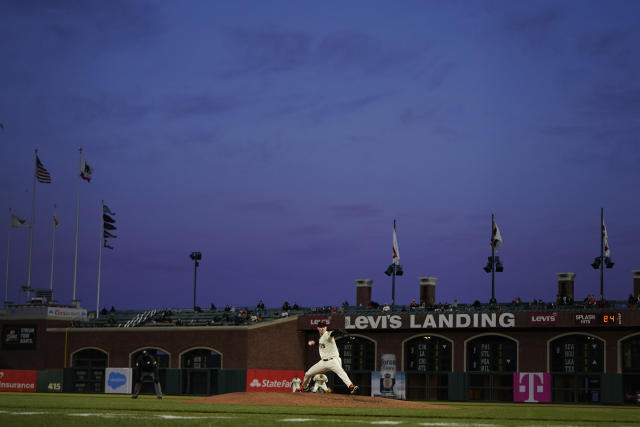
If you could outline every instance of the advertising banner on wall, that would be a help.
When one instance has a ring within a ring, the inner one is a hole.
[[[247,369],[246,380],[246,392],[292,392],[292,381],[295,376],[297,376],[302,380],[305,372],[301,370],[269,370]]]
[[[375,397],[382,397],[406,400],[406,389],[405,372],[395,372],[394,378],[390,378],[388,373],[381,371],[371,371],[371,395]]]
[[[513,388],[514,402],[539,403],[547,403],[551,402],[551,377],[550,373],[543,373],[539,372],[535,373],[515,372],[513,375]]]
[[[29,370],[0,370],[0,392],[36,392],[37,378],[37,371]]]
[[[130,394],[132,390],[132,368],[105,368],[105,384],[104,389],[106,394],[107,393]]]
[[[35,349],[36,345],[37,329],[36,325],[4,325],[2,329],[2,350],[20,350]]]

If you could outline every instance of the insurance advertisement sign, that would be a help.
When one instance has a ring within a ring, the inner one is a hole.
[[[36,392],[37,378],[37,371],[31,370],[0,370],[0,392]]]
[[[246,392],[292,392],[292,381],[295,376],[297,376],[302,380],[305,372],[301,370],[270,370],[248,369],[246,379],[247,379],[246,388]]]

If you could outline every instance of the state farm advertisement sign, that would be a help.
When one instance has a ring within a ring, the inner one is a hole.
[[[264,370],[248,369],[246,379],[247,379],[246,388],[246,392],[292,392],[292,379],[297,375],[302,381],[304,374],[304,372],[300,370]]]
[[[543,313],[531,313],[529,316],[529,322],[530,326],[543,326],[556,325],[558,320],[558,312],[545,312]]]
[[[37,376],[37,371],[29,370],[0,370],[0,392],[5,392],[9,391],[14,392],[36,392]]]

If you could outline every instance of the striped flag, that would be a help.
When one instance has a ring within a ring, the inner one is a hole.
[[[605,224],[603,219],[602,224],[602,233],[604,245],[604,256],[606,257],[610,257],[610,248],[608,244],[608,236]]]
[[[51,183],[51,176],[49,172],[43,165],[39,159],[39,158],[36,154],[36,176],[37,180],[41,183]]]
[[[502,239],[500,231],[495,221],[493,221],[492,232],[491,245],[495,250],[499,249],[502,243]]]

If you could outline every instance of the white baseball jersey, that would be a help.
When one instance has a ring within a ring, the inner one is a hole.
[[[336,357],[339,357],[339,352],[335,340],[331,335],[331,332],[325,330],[325,333],[320,337],[319,342],[319,352],[321,359],[328,359]]]
[[[316,384],[321,385],[325,384],[328,380],[327,376],[323,374],[316,374],[313,378],[313,380]]]
[[[301,380],[298,376],[294,377],[291,384],[292,384],[292,391],[294,392],[298,391],[298,389],[301,383]]]

